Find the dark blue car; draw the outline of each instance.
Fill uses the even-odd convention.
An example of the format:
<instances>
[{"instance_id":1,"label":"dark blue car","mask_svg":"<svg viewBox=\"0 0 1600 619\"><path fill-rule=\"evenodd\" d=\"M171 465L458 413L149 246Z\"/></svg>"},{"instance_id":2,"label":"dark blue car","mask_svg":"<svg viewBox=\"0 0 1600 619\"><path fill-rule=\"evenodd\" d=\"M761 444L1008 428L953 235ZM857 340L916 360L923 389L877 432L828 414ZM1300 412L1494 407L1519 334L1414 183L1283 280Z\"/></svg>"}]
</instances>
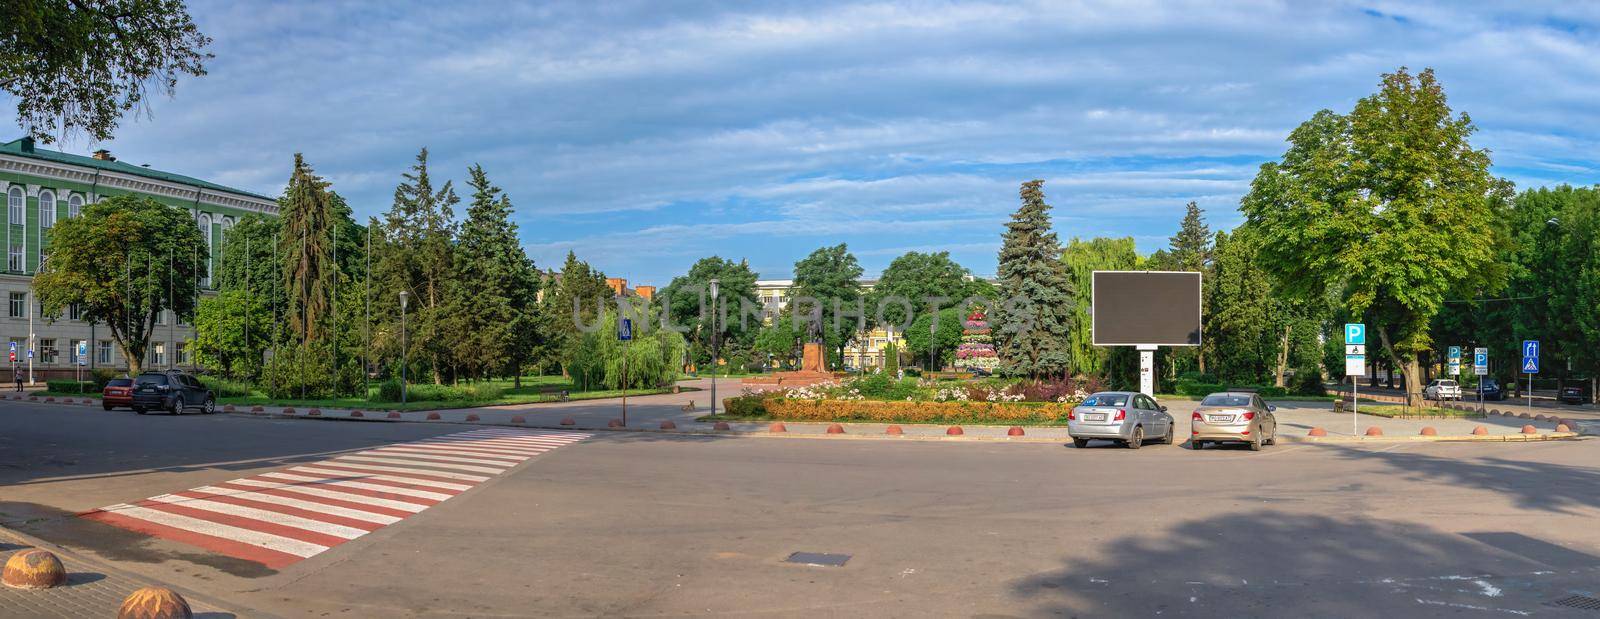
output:
<instances>
[{"instance_id":1,"label":"dark blue car","mask_svg":"<svg viewBox=\"0 0 1600 619\"><path fill-rule=\"evenodd\" d=\"M1496 379L1490 378L1486 378L1482 380L1482 392L1484 400L1505 400L1507 395Z\"/></svg>"}]
</instances>

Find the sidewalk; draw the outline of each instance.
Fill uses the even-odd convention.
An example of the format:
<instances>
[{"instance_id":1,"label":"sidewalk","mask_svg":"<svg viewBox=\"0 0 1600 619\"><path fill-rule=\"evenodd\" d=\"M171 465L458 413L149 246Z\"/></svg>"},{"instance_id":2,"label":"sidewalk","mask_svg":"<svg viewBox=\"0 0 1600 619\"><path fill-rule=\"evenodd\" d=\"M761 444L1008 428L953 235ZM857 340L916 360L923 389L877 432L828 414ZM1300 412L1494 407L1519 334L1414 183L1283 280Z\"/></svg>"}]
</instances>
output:
<instances>
[{"instance_id":1,"label":"sidewalk","mask_svg":"<svg viewBox=\"0 0 1600 619\"><path fill-rule=\"evenodd\" d=\"M61 560L68 573L67 583L55 588L40 590L24 590L0 586L0 617L57 617L68 619L91 617L116 617L124 599L134 591L146 586L170 586L119 572L82 558L53 545L47 544L7 529L0 527L0 565L18 551L36 548L49 551ZM221 619L241 616L190 592L179 590L179 594L188 602L196 618ZM252 612L249 616L260 616Z\"/></svg>"}]
</instances>

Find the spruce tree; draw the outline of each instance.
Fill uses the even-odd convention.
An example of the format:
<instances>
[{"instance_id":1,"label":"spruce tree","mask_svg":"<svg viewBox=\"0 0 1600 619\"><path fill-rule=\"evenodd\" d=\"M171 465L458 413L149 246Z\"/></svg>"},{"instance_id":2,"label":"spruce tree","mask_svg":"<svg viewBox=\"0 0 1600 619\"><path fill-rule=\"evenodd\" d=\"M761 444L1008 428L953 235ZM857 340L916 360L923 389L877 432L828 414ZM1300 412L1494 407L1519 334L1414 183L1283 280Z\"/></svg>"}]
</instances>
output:
<instances>
[{"instance_id":1,"label":"spruce tree","mask_svg":"<svg viewBox=\"0 0 1600 619\"><path fill-rule=\"evenodd\" d=\"M1203 219L1203 210L1199 208L1195 202L1191 201L1186 206L1186 213L1181 222L1179 232L1169 239L1172 259L1178 269L1186 271L1204 271L1206 266L1210 264L1212 259L1212 234Z\"/></svg>"},{"instance_id":2,"label":"spruce tree","mask_svg":"<svg viewBox=\"0 0 1600 619\"><path fill-rule=\"evenodd\" d=\"M281 232L278 239L279 255L283 261L282 268L283 288L288 291L286 320L290 331L306 343L324 342L329 337L332 299L335 283L335 268L332 257L332 214L327 183L317 176L298 152L294 158L294 168L280 208Z\"/></svg>"},{"instance_id":3,"label":"spruce tree","mask_svg":"<svg viewBox=\"0 0 1600 619\"><path fill-rule=\"evenodd\" d=\"M1071 313L1074 288L1061 261L1062 251L1056 235L1051 229L1050 206L1045 202L1041 179L1023 183L1020 192L1022 206L1013 215L1004 233L997 274L1002 298L991 312L999 317L995 335L1001 371L1006 374L1036 378L1053 375L1065 375L1070 367L1070 332L1073 327Z\"/></svg>"},{"instance_id":4,"label":"spruce tree","mask_svg":"<svg viewBox=\"0 0 1600 619\"><path fill-rule=\"evenodd\" d=\"M469 171L472 200L461 228L454 252L455 284L449 315L455 355L466 374L473 377L509 373L519 376L533 328L528 315L537 289L537 273L518 242L516 225L510 220L512 207L508 197L490 182L481 166L474 165Z\"/></svg>"},{"instance_id":5,"label":"spruce tree","mask_svg":"<svg viewBox=\"0 0 1600 619\"><path fill-rule=\"evenodd\" d=\"M428 151L425 147L420 152L412 169L403 175L403 181L396 188L392 207L386 215L381 240L375 237L373 301L375 314L388 317L381 346L397 356L401 346L401 313L397 293L407 291L411 299L405 322L409 344L406 352L407 362L426 361L436 383L441 382L449 368L449 343L443 334L439 320L453 271L453 206L460 201L449 182L435 190L427 168Z\"/></svg>"}]
</instances>

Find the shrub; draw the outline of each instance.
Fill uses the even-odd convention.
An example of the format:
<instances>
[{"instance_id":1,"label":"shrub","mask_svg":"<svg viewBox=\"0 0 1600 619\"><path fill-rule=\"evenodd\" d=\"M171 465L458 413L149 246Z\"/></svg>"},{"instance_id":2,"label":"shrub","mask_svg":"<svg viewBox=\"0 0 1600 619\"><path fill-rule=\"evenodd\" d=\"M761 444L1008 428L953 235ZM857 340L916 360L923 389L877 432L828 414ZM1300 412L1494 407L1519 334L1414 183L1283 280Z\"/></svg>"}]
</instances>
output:
<instances>
[{"instance_id":1,"label":"shrub","mask_svg":"<svg viewBox=\"0 0 1600 619\"><path fill-rule=\"evenodd\" d=\"M981 422L1056 423L1064 420L1072 406L1054 403L939 402L874 401L870 400L804 400L780 398L767 398L760 403L768 417L778 420L925 423Z\"/></svg>"},{"instance_id":2,"label":"shrub","mask_svg":"<svg viewBox=\"0 0 1600 619\"><path fill-rule=\"evenodd\" d=\"M1325 395L1325 389L1322 383L1320 374L1314 370L1298 372L1293 387L1295 393L1301 395Z\"/></svg>"},{"instance_id":3,"label":"shrub","mask_svg":"<svg viewBox=\"0 0 1600 619\"><path fill-rule=\"evenodd\" d=\"M88 393L98 391L94 381L81 381L66 379L53 379L46 381L47 389L52 392L63 393Z\"/></svg>"},{"instance_id":4,"label":"shrub","mask_svg":"<svg viewBox=\"0 0 1600 619\"><path fill-rule=\"evenodd\" d=\"M1282 387L1272 386L1263 386L1255 388L1257 394L1263 398L1278 398L1287 396L1289 394L1288 389Z\"/></svg>"},{"instance_id":5,"label":"shrub","mask_svg":"<svg viewBox=\"0 0 1600 619\"><path fill-rule=\"evenodd\" d=\"M413 383L406 386L405 397L406 402L432 402L487 401L500 399L504 392L502 388L485 383L454 385L437 385L425 383L418 384ZM401 386L399 380L389 380L380 385L376 400L386 402L399 402L401 398Z\"/></svg>"},{"instance_id":6,"label":"shrub","mask_svg":"<svg viewBox=\"0 0 1600 619\"><path fill-rule=\"evenodd\" d=\"M857 391L861 397L870 399L891 400L901 400L918 397L922 394L914 379L901 380L886 372L878 372L865 375L849 382L846 387Z\"/></svg>"},{"instance_id":7,"label":"shrub","mask_svg":"<svg viewBox=\"0 0 1600 619\"><path fill-rule=\"evenodd\" d=\"M749 394L724 399L723 403L724 409L724 414L737 417L759 417L767 414L764 402L765 394Z\"/></svg>"},{"instance_id":8,"label":"shrub","mask_svg":"<svg viewBox=\"0 0 1600 619\"><path fill-rule=\"evenodd\" d=\"M230 397L247 397L253 394L254 390L251 384L241 381L233 381L211 376L202 376L198 379L219 398Z\"/></svg>"}]
</instances>

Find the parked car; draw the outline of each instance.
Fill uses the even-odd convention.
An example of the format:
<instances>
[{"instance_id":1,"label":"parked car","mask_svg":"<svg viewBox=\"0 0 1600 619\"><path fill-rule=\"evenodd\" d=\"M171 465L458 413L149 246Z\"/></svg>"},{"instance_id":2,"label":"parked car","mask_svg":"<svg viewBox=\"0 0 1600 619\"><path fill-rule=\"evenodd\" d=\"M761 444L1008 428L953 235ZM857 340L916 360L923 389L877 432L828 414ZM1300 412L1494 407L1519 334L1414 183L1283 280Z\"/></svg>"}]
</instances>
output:
<instances>
[{"instance_id":1,"label":"parked car","mask_svg":"<svg viewBox=\"0 0 1600 619\"><path fill-rule=\"evenodd\" d=\"M109 411L117 407L129 407L133 406L132 390L133 380L129 378L113 378L108 381L102 391L102 404L104 410Z\"/></svg>"},{"instance_id":2,"label":"parked car","mask_svg":"<svg viewBox=\"0 0 1600 619\"><path fill-rule=\"evenodd\" d=\"M204 415L215 411L215 395L195 377L182 371L169 370L165 371L141 373L133 379L132 407L136 413L142 414L151 410L166 410L176 415L189 408L199 407Z\"/></svg>"},{"instance_id":3,"label":"parked car","mask_svg":"<svg viewBox=\"0 0 1600 619\"><path fill-rule=\"evenodd\" d=\"M1093 439L1113 440L1131 449L1137 449L1154 436L1164 445L1174 443L1175 425L1165 406L1160 405L1149 395L1132 392L1100 392L1089 396L1068 414L1068 432L1076 448L1084 448Z\"/></svg>"},{"instance_id":4,"label":"parked car","mask_svg":"<svg viewBox=\"0 0 1600 619\"><path fill-rule=\"evenodd\" d=\"M1258 451L1265 445L1274 445L1277 438L1276 407L1268 404L1253 392L1216 392L1205 397L1191 416L1191 449L1198 451L1208 443L1245 443L1253 451Z\"/></svg>"},{"instance_id":5,"label":"parked car","mask_svg":"<svg viewBox=\"0 0 1600 619\"><path fill-rule=\"evenodd\" d=\"M1484 377L1481 382L1482 397L1486 400L1505 400L1507 396L1506 392L1496 379Z\"/></svg>"},{"instance_id":6,"label":"parked car","mask_svg":"<svg viewBox=\"0 0 1600 619\"><path fill-rule=\"evenodd\" d=\"M1579 405L1589 402L1589 397L1584 386L1580 385L1570 385L1561 388L1558 394L1558 400L1563 403Z\"/></svg>"},{"instance_id":7,"label":"parked car","mask_svg":"<svg viewBox=\"0 0 1600 619\"><path fill-rule=\"evenodd\" d=\"M1424 390L1423 395L1424 399L1435 400L1460 400L1462 395L1459 383L1452 379L1434 379Z\"/></svg>"}]
</instances>

